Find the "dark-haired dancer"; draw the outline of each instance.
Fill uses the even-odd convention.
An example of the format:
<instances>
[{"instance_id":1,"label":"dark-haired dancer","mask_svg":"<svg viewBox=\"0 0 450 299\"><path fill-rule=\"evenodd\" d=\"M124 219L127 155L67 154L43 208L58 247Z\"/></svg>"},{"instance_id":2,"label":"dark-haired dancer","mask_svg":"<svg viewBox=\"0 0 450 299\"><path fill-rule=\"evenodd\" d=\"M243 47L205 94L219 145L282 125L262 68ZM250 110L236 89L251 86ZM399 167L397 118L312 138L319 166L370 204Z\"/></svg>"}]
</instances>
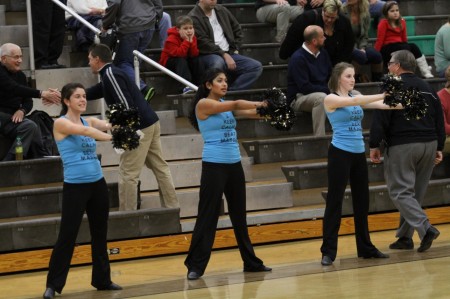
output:
<instances>
[{"instance_id":1,"label":"dark-haired dancer","mask_svg":"<svg viewBox=\"0 0 450 299\"><path fill-rule=\"evenodd\" d=\"M256 256L248 234L246 218L246 193L245 180L235 128L236 122L232 112L236 115L243 115L249 117L256 117L256 108L266 106L265 102L253 102L244 100L226 101L221 100L226 94L228 86L227 78L222 70L208 70L196 94L191 113L189 117L194 127L201 132L204 142L202 158L202 171L200 187L200 198L197 219L192 237L189 253L185 261L188 270L187 279L192 280L199 279L204 273L210 258L220 211L222 197L224 193L228 204L229 215L233 225L235 235L244 265L244 271L248 272L271 271L271 268L264 266L263 262Z\"/></svg>"},{"instance_id":2,"label":"dark-haired dancer","mask_svg":"<svg viewBox=\"0 0 450 299\"><path fill-rule=\"evenodd\" d=\"M85 211L87 213L92 241L91 243L93 267L91 285L100 290L119 290L123 288L111 281L109 260L107 250L107 226L109 211L109 203L108 190L96 152L96 140L106 141L111 140L111 135L103 132L111 128L110 124L105 121L94 118L82 118L81 114L86 111L86 94L83 85L76 83L71 83L64 86L61 92L62 106L61 117L54 122L54 135L63 164L64 172L62 211L59 236L51 256L45 292L43 296L46 299L54 298L56 292L61 293L66 282L78 232Z\"/></svg>"}]
</instances>

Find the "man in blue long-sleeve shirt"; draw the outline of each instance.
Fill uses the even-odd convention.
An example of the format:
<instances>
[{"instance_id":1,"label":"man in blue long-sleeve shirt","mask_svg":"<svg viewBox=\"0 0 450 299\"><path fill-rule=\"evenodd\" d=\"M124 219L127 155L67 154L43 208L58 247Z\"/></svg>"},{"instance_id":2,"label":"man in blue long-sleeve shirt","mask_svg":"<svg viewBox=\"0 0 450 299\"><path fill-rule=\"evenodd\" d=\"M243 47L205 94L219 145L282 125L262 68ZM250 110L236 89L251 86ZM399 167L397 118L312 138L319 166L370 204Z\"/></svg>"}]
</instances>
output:
<instances>
[{"instance_id":1,"label":"man in blue long-sleeve shirt","mask_svg":"<svg viewBox=\"0 0 450 299\"><path fill-rule=\"evenodd\" d=\"M322 49L325 39L324 33L322 28L315 25L307 26L304 32L304 43L292 56L288 64L288 77L287 98L292 108L296 111L306 111L312 113L313 127L313 132L315 136L321 136L325 135L325 125L326 117L323 105L323 100L329 92L328 83L332 68L331 62L327 52Z\"/></svg>"}]
</instances>

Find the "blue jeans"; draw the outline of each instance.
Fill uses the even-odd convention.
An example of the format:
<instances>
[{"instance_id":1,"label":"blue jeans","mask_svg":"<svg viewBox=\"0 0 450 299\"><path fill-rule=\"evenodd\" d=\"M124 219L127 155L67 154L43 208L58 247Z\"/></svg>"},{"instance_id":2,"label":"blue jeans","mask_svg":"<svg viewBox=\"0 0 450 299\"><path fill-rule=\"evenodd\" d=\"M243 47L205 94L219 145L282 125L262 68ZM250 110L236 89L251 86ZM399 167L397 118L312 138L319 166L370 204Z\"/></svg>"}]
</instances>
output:
<instances>
[{"instance_id":1,"label":"blue jeans","mask_svg":"<svg viewBox=\"0 0 450 299\"><path fill-rule=\"evenodd\" d=\"M227 69L226 63L222 56L215 54L209 54L207 55L200 55L198 58L204 70L212 68L217 68L226 71L232 82L229 86L228 90L240 90L249 89L254 82L259 78L262 73L262 66L260 62L248 57L237 54L230 54L236 63L236 69L231 71Z\"/></svg>"},{"instance_id":2,"label":"blue jeans","mask_svg":"<svg viewBox=\"0 0 450 299\"><path fill-rule=\"evenodd\" d=\"M153 35L157 30L159 34L159 43L161 48L164 48L164 44L166 40L168 35L167 32L170 27L172 27L171 19L170 15L163 11L163 15L157 26L156 25L154 29L151 29L151 36L150 40L152 40Z\"/></svg>"},{"instance_id":3,"label":"blue jeans","mask_svg":"<svg viewBox=\"0 0 450 299\"><path fill-rule=\"evenodd\" d=\"M354 49L352 53L352 60L356 61L357 63L361 65L368 64L378 64L382 62L382 56L380 52L379 52L375 49L371 47L367 47L364 52L358 49Z\"/></svg>"},{"instance_id":4,"label":"blue jeans","mask_svg":"<svg viewBox=\"0 0 450 299\"><path fill-rule=\"evenodd\" d=\"M124 34L119 35L119 42L116 48L116 55L114 59L114 64L125 72L133 82L135 81L134 66L134 58L133 51L137 50L142 53L148 46L151 40L152 36L152 29L148 29L143 31L134 33ZM141 78L140 85L141 91L146 85Z\"/></svg>"}]
</instances>

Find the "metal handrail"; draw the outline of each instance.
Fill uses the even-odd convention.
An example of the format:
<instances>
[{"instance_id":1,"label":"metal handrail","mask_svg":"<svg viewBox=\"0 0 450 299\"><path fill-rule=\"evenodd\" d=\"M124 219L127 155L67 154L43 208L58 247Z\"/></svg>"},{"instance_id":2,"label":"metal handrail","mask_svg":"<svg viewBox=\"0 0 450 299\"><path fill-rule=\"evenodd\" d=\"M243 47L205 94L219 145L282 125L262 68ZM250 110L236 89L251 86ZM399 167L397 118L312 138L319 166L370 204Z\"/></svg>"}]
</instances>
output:
<instances>
[{"instance_id":1,"label":"metal handrail","mask_svg":"<svg viewBox=\"0 0 450 299\"><path fill-rule=\"evenodd\" d=\"M187 86L196 91L198 90L198 87L189 81L181 77L175 73L166 68L143 54L140 52L134 49L133 53L135 56L150 64L151 65L160 70L174 79ZM136 68L139 68L139 65L135 63L135 74L140 72L136 72ZM137 82L139 82L139 80L137 77Z\"/></svg>"}]
</instances>

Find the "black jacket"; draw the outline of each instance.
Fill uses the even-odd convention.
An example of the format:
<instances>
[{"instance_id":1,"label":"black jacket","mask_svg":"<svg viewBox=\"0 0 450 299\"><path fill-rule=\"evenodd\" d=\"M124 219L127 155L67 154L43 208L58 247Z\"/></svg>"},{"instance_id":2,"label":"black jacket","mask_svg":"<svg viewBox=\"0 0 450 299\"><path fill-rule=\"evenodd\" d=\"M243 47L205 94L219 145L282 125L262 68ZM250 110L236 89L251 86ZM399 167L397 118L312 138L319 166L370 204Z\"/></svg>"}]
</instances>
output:
<instances>
[{"instance_id":1,"label":"black jacket","mask_svg":"<svg viewBox=\"0 0 450 299\"><path fill-rule=\"evenodd\" d=\"M25 85L20 84L10 77L9 73L5 66L0 63L0 93L5 94L12 96L17 96L35 98L40 98L40 91L36 89L31 88Z\"/></svg>"},{"instance_id":2,"label":"black jacket","mask_svg":"<svg viewBox=\"0 0 450 299\"><path fill-rule=\"evenodd\" d=\"M425 117L419 120L407 120L404 116L403 110L378 110L374 111L370 133L370 139L369 144L370 148L375 148L379 147L382 141L385 141L387 146L392 146L412 143L438 141L437 150L441 151L443 149L446 136L444 126L443 113L441 103L437 95L431 88L428 83L414 74L406 73L401 75L405 89L411 86L418 88L423 94L428 105Z\"/></svg>"},{"instance_id":3,"label":"black jacket","mask_svg":"<svg viewBox=\"0 0 450 299\"><path fill-rule=\"evenodd\" d=\"M340 62L351 62L351 57L355 42L353 33L350 21L343 14L339 14L339 18L335 20L334 35L326 38L324 47L327 51L330 57L333 66ZM294 20L287 33L286 37L280 47L279 56L282 59L287 59L304 43L304 38L303 34L306 27L310 25L317 25L324 28L324 24L322 16L322 8L306 11Z\"/></svg>"},{"instance_id":4,"label":"black jacket","mask_svg":"<svg viewBox=\"0 0 450 299\"><path fill-rule=\"evenodd\" d=\"M111 64L107 64L100 70L101 82L87 89L86 92L87 100L95 100L103 97L108 105L119 103L123 103L127 107L134 107L138 110L140 118L140 124L139 129L147 128L157 122L159 119L157 115L146 100L135 83L131 81L127 75L120 69Z\"/></svg>"},{"instance_id":5,"label":"black jacket","mask_svg":"<svg viewBox=\"0 0 450 299\"><path fill-rule=\"evenodd\" d=\"M215 44L213 30L208 18L204 13L200 6L197 4L188 14L194 21L195 34L197 38L197 43L200 54L204 55L209 54L217 54L222 56L224 52L219 46ZM219 24L220 24L229 45L229 52L232 53L239 50L242 42L243 36L240 24L229 10L221 5L217 4L215 10Z\"/></svg>"},{"instance_id":6,"label":"black jacket","mask_svg":"<svg viewBox=\"0 0 450 299\"><path fill-rule=\"evenodd\" d=\"M32 97L34 96L39 97L39 91L27 87L27 80L25 74L21 71L14 73L9 72L4 65L0 64L0 71L1 75L0 84L0 111L6 113L13 115L18 109L23 109L26 116L32 109L33 105Z\"/></svg>"}]
</instances>

